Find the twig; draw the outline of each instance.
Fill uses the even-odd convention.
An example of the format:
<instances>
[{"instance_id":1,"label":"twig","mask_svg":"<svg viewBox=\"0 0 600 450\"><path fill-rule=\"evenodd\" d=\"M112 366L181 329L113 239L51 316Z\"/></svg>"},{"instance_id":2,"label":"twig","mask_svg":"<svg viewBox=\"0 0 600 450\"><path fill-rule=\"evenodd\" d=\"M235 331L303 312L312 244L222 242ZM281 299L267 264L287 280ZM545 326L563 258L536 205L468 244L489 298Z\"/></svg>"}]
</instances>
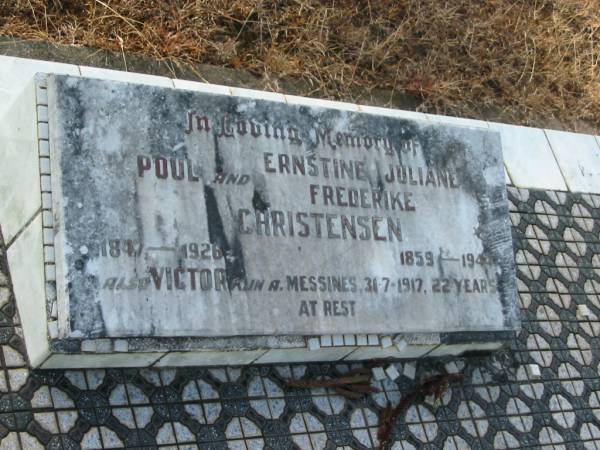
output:
<instances>
[{"instance_id":1,"label":"twig","mask_svg":"<svg viewBox=\"0 0 600 450\"><path fill-rule=\"evenodd\" d=\"M370 393L375 393L381 391L377 388L370 385L370 380L371 376L368 368L360 368L350 372L344 376L338 378L324 379L289 380L285 383L288 387L311 388L330 388L340 395L353 400L359 399Z\"/></svg>"},{"instance_id":2,"label":"twig","mask_svg":"<svg viewBox=\"0 0 600 450\"><path fill-rule=\"evenodd\" d=\"M341 387L334 387L335 392L347 398L354 399L359 399L363 397L364 393L357 392L347 389L345 389Z\"/></svg>"},{"instance_id":3,"label":"twig","mask_svg":"<svg viewBox=\"0 0 600 450\"><path fill-rule=\"evenodd\" d=\"M463 374L444 374L431 377L403 398L395 408L390 405L386 406L380 413L379 421L378 438L380 442L380 449L384 449L389 442L396 419L406 411L410 405L430 395L434 395L436 399L440 399L443 394L448 388L450 382L461 381L465 378Z\"/></svg>"}]
</instances>

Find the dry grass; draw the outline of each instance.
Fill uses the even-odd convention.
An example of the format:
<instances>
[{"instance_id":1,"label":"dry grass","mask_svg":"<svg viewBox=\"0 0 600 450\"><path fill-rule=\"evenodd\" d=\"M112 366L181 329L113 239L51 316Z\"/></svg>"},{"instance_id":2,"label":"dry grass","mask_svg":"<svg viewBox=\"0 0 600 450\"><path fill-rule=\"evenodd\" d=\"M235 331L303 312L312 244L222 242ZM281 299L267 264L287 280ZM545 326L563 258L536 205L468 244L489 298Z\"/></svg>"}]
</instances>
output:
<instances>
[{"instance_id":1,"label":"dry grass","mask_svg":"<svg viewBox=\"0 0 600 450\"><path fill-rule=\"evenodd\" d=\"M569 125L581 120L600 125L600 0L366 0L361 1L271 0L187 0L154 2L149 0L0 0L0 34L135 53L162 59L173 58L186 62L211 64L249 70L273 81L286 76L299 77L309 82L310 89L306 93L357 101L372 89L381 88L416 95L422 99L421 109L460 116L476 116L492 111L507 120L530 123L551 118Z\"/></svg>"}]
</instances>

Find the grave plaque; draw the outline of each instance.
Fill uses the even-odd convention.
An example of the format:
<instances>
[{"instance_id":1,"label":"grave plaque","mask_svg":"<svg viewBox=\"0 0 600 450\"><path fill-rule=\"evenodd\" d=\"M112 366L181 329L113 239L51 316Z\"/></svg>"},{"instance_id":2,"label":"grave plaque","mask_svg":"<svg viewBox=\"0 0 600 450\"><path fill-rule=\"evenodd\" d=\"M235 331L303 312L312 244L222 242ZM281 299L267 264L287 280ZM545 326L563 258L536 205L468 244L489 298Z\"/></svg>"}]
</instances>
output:
<instances>
[{"instance_id":1,"label":"grave plaque","mask_svg":"<svg viewBox=\"0 0 600 450\"><path fill-rule=\"evenodd\" d=\"M514 266L499 134L487 130L402 119L397 117L50 74L47 87L59 337L67 338L349 334L354 333L437 333L510 331L518 327Z\"/></svg>"}]
</instances>

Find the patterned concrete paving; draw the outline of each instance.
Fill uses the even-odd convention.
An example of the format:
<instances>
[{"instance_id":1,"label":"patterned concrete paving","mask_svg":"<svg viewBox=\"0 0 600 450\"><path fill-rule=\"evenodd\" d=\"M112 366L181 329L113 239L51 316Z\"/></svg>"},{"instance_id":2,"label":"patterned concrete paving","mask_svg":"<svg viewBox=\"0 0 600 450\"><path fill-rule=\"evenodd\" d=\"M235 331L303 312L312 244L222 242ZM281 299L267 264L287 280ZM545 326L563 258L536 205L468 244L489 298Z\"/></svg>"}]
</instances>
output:
<instances>
[{"instance_id":1,"label":"patterned concrete paving","mask_svg":"<svg viewBox=\"0 0 600 450\"><path fill-rule=\"evenodd\" d=\"M464 382L453 384L438 403L431 398L410 407L396 422L390 449L533 448L600 448L600 388L599 367L600 299L600 196L509 188L511 217L524 328L508 349L490 356L474 355L455 360L405 361L395 365L402 375L394 381L371 382L382 390L352 401L324 388L286 388L285 380L321 375L340 376L353 368L346 364L335 364L169 369L30 371L26 366L22 335L12 296L2 243L0 286L0 449L152 448L203 449L358 449L378 447L377 432L379 411L389 402L395 405L430 375L459 370L466 376Z\"/></svg>"}]
</instances>

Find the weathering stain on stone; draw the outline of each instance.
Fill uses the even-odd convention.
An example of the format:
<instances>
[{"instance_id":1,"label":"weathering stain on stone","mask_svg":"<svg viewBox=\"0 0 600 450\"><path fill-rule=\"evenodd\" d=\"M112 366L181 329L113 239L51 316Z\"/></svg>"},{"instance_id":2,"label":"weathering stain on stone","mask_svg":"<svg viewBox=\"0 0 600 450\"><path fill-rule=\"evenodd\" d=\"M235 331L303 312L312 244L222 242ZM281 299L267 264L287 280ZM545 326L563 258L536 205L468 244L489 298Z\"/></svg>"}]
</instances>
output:
<instances>
[{"instance_id":1,"label":"weathering stain on stone","mask_svg":"<svg viewBox=\"0 0 600 450\"><path fill-rule=\"evenodd\" d=\"M69 313L64 339L88 336L139 337L156 339L267 335L434 332L438 333L505 332L519 328L511 241L499 137L491 131L448 126L378 115L122 83L52 75L47 85L54 103L49 106L57 241L57 262L64 277L57 280L59 299ZM82 245L90 251L82 256Z\"/></svg>"}]
</instances>

